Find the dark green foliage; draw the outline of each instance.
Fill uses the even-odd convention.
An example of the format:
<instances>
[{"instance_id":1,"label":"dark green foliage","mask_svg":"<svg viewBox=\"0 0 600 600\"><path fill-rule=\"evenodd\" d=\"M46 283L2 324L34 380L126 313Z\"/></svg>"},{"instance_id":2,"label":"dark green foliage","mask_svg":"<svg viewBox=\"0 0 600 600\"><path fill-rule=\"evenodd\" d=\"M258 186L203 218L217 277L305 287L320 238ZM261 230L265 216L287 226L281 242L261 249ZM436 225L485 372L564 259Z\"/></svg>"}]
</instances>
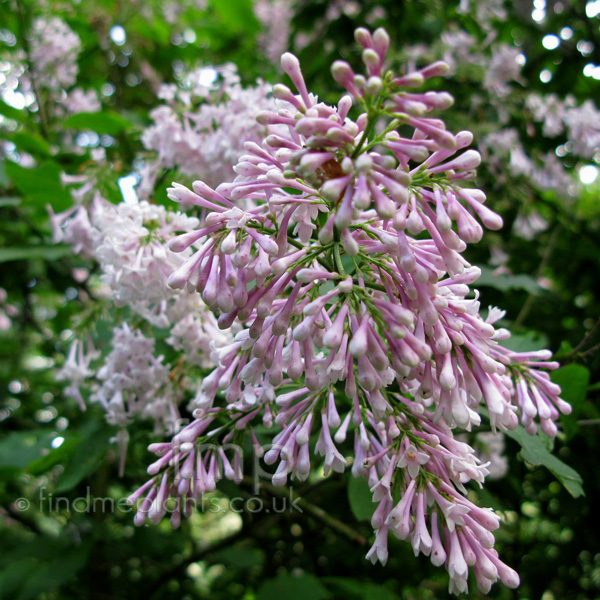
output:
<instances>
[{"instance_id":1,"label":"dark green foliage","mask_svg":"<svg viewBox=\"0 0 600 600\"><path fill-rule=\"evenodd\" d=\"M422 600L447 598L447 576L404 543L392 541L387 567L373 566L364 560L373 533L369 523L373 509L367 484L344 475L293 486L297 494L355 532L353 538L304 510L246 512L226 518L220 500L240 497L239 506L259 497L267 507L281 501L264 488L257 493L248 485L223 487L205 503L205 511L173 531L167 522L135 529L125 498L144 481L153 432L141 423L132 427L124 478L117 478L116 428L105 425L102 411L92 405L85 414L62 394L50 368L63 362L68 346L66 331L92 321L100 337L108 340L112 315L91 308L93 293L73 275L84 263L63 245L53 245L46 206L59 213L72 205L70 193L61 183L60 172L81 173L91 162L90 147L77 154L60 148L63 133L95 132L107 155L107 165L98 171L98 188L111 202L121 201L116 179L133 171L132 159L142 150L139 136L156 104L155 83L173 80L173 66L236 62L245 84L262 77L274 83L280 79L279 65L269 65L257 47L260 28L249 0L212 0L204 10L191 3L183 4L174 25L165 22L161 2L118 2L114 0L71 2L0 0L0 27L17 37L16 47L0 42L0 57L22 49L29 22L44 9L59 14L82 39L78 86L101 91L103 112L60 117L42 91L39 103L46 112L18 109L0 100L0 141L34 157L36 167L22 166L0 151L0 286L15 309L10 330L0 331L0 599L190 599L233 600L317 599ZM600 552L596 510L600 500L598 379L600 331L600 184L596 182L568 202L550 191L540 192L516 178L500 181L483 163L477 183L488 192L490 206L503 214L507 227L468 251L468 259L484 267L479 289L482 306L497 305L507 310L505 324L517 334L509 343L517 350L550 347L565 365L553 375L574 411L564 418L551 455L545 435L529 436L521 429L509 434L509 475L470 494L501 512L505 521L497 536L500 556L520 573L523 586L515 592L496 586L489 597L584 600L600 597ZM528 58L523 73L529 84L509 99L510 123L526 137L531 149L546 151L554 145L520 109L525 92L572 93L579 102L597 97L597 80L581 75L586 63L600 64L599 19L585 17L585 2L564 1L562 14L549 13L543 25L530 20L530 2L518 3L497 30L498 40L518 43ZM385 25L395 47L392 58L400 62L403 45L435 44L446 27L456 24L485 40L471 15L458 15L456 2L413 0L356 3L358 12L324 21L331 1L298 0L292 26L292 41L313 30L320 34L298 52L309 86L325 101L336 102L340 91L329 75L330 62L340 57L354 64L360 60L351 33L381 4L386 18L374 16L372 26ZM447 112L450 129L470 128L478 136L500 127L489 105L472 103L481 89L481 75L469 65L463 65L455 79L434 84L454 93L457 109ZM548 229L530 241L511 236L510 227L521 207L535 207L549 223ZM555 33L568 24L574 37L549 54L539 43L545 33ZM492 245L505 248L510 273L496 275L487 265ZM167 204L165 189L178 174L170 169L160 178L155 201ZM122 47L112 42L108 33L115 23L124 26L128 38ZM594 43L587 57L576 49L580 39ZM547 68L554 74L550 83L541 84L538 73ZM190 28L196 41L187 43L183 34ZM155 76L138 77L148 64Z\"/></svg>"}]
</instances>

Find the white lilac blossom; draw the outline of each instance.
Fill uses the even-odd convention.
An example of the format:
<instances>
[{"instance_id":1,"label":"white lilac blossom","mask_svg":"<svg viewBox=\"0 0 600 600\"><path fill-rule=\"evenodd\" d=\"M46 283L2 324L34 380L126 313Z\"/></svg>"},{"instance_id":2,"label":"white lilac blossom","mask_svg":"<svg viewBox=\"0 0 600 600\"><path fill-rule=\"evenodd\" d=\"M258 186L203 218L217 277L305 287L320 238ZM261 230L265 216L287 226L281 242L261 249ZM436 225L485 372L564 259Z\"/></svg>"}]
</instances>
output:
<instances>
[{"instance_id":1,"label":"white lilac blossom","mask_svg":"<svg viewBox=\"0 0 600 600\"><path fill-rule=\"evenodd\" d=\"M125 428L137 414L156 422L158 432L169 431L179 417L177 394L169 377L170 367L163 363L163 357L154 355L155 340L144 336L139 330L132 330L126 323L114 330L112 344L113 348L96 374L98 382L93 389L89 401L100 403L106 411L108 423Z\"/></svg>"},{"instance_id":2,"label":"white lilac blossom","mask_svg":"<svg viewBox=\"0 0 600 600\"><path fill-rule=\"evenodd\" d=\"M563 101L554 94L543 96L536 94L530 94L527 98L526 105L531 112L534 120L542 123L542 132L547 137L555 137L565 133L570 145L569 151L573 156L591 159L600 149L600 112L590 99L578 106L575 99L568 94Z\"/></svg>"},{"instance_id":3,"label":"white lilac blossom","mask_svg":"<svg viewBox=\"0 0 600 600\"><path fill-rule=\"evenodd\" d=\"M142 181L139 187L140 196L147 197L153 193L155 179L161 168L177 168L182 175L193 176L200 174L209 183L216 185L224 181L231 181L236 176L232 166L243 151L243 143L249 141L259 141L265 133L265 127L256 121L255 113L274 106L270 86L259 80L255 87L243 87L233 64L219 67L199 69L188 74L179 85L162 86L159 95L168 102L151 111L153 122L142 134L142 141L146 149L157 153L156 159L149 159L148 164L142 171ZM217 78L214 84L205 84L201 74L212 71Z\"/></svg>"},{"instance_id":4,"label":"white lilac blossom","mask_svg":"<svg viewBox=\"0 0 600 600\"><path fill-rule=\"evenodd\" d=\"M517 47L506 44L499 44L493 47L491 59L485 71L484 86L493 94L501 98L507 96L511 90L507 84L514 81L524 84L521 74L521 65L518 61L518 57L521 52Z\"/></svg>"},{"instance_id":5,"label":"white lilac blossom","mask_svg":"<svg viewBox=\"0 0 600 600\"><path fill-rule=\"evenodd\" d=\"M484 58L480 53L475 51L477 41L475 37L462 30L452 30L443 32L440 37L441 45L443 49L443 59L449 66L449 74L455 74L459 66L463 65L482 64Z\"/></svg>"},{"instance_id":6,"label":"white lilac blossom","mask_svg":"<svg viewBox=\"0 0 600 600\"><path fill-rule=\"evenodd\" d=\"M141 317L147 324L160 329L167 329L166 343L181 354L181 364L211 367L211 343L225 344L231 335L218 329L216 317L207 310L200 297L171 289L166 285L169 274L181 265L188 253L174 253L165 246L176 233L189 232L199 225L198 219L145 202L112 205L93 192L92 200L86 199L92 192L86 179L67 177L67 182L83 184L73 192L81 203L58 215L51 212L55 241L71 244L75 252L99 262L102 291L107 308L128 307L129 313L115 330L112 352L98 370L89 366L100 357L89 340L77 338L72 343L64 367L57 373L57 380L69 382L64 391L66 396L76 399L81 408L85 410L85 401L80 389L84 385L92 390L91 400L99 402L106 411L108 422L122 429L116 440L122 446L126 435L124 428L135 418L153 417L157 425L156 434L169 432L163 426L172 421L182 396L175 393L171 384L167 384L168 368L158 359L151 359L155 342L127 324L129 319ZM133 360L145 369L149 387L131 387L131 377L118 369L130 369L132 363L119 363L122 352L138 352L143 358ZM122 458L124 449L120 447Z\"/></svg>"},{"instance_id":7,"label":"white lilac blossom","mask_svg":"<svg viewBox=\"0 0 600 600\"><path fill-rule=\"evenodd\" d=\"M530 240L534 239L540 232L545 231L548 227L548 223L537 211L532 210L526 214L522 212L519 212L513 224L513 232L523 239Z\"/></svg>"},{"instance_id":8,"label":"white lilac blossom","mask_svg":"<svg viewBox=\"0 0 600 600\"><path fill-rule=\"evenodd\" d=\"M78 403L81 410L86 411L86 405L80 388L87 383L85 382L94 375L94 370L90 368L90 364L99 356L91 340L84 341L76 338L71 343L66 360L62 367L56 372L55 377L57 381L66 381L69 383L62 392L65 396L75 399Z\"/></svg>"},{"instance_id":9,"label":"white lilac blossom","mask_svg":"<svg viewBox=\"0 0 600 600\"><path fill-rule=\"evenodd\" d=\"M89 398L89 402L98 403L105 409L107 422L123 429L137 417L154 420L156 434L172 431L173 425L178 417L177 407L180 401L180 392L176 392L170 377L170 366L163 363L163 356L155 356L155 339L144 336L139 330L131 329L126 322L113 329L112 350L102 359L100 350L96 349L89 334L86 339L74 338L70 345L66 360L55 376L58 381L65 381L69 384L64 391L65 396L76 399L82 410L87 410L82 387Z\"/></svg>"},{"instance_id":10,"label":"white lilac blossom","mask_svg":"<svg viewBox=\"0 0 600 600\"><path fill-rule=\"evenodd\" d=\"M74 253L87 258L93 258L94 248L97 240L96 231L90 221L90 210L94 210L102 200L98 194L95 200L89 209L83 206L74 206L60 213L55 213L50 205L47 206L53 231L53 242L58 243L62 242L68 244L72 247Z\"/></svg>"},{"instance_id":11,"label":"white lilac blossom","mask_svg":"<svg viewBox=\"0 0 600 600\"><path fill-rule=\"evenodd\" d=\"M254 13L264 29L259 37L259 44L267 57L271 62L276 63L283 52L287 49L290 33L290 24L293 14L292 0L254 0Z\"/></svg>"},{"instance_id":12,"label":"white lilac blossom","mask_svg":"<svg viewBox=\"0 0 600 600\"><path fill-rule=\"evenodd\" d=\"M492 132L482 137L479 145L486 162L486 166L498 177L498 181L502 182L506 180L507 174L518 177L523 177L530 185L539 190L551 190L565 197L573 196L578 184L567 170L555 153L548 153L535 157L529 156L519 140L518 132L513 127L496 132Z\"/></svg>"},{"instance_id":13,"label":"white lilac blossom","mask_svg":"<svg viewBox=\"0 0 600 600\"><path fill-rule=\"evenodd\" d=\"M554 137L560 134L564 131L564 121L567 109L575 105L575 99L570 95L563 101L554 94L550 94L543 96L536 93L530 93L526 99L526 106L530 110L535 121L543 123L542 131L545 137Z\"/></svg>"},{"instance_id":14,"label":"white lilac blossom","mask_svg":"<svg viewBox=\"0 0 600 600\"><path fill-rule=\"evenodd\" d=\"M262 142L249 141L235 168L237 179L213 187L196 180L191 189L175 183L168 193L171 200L200 208L206 215L198 229L171 239L170 249L187 255L169 277L170 287L197 295L217 314L220 329L237 331L226 343L211 346L216 368L202 380L192 406L195 419L169 442L149 446L158 458L148 469L151 479L130 497L141 502L134 522L161 521L168 497L179 499L170 520L174 526L219 479L241 480L240 452L227 457L223 445L241 445L244 434L261 424L275 431L263 462L274 467L273 485L283 485L291 478L305 480L311 470L311 446L325 474L344 471L349 463L343 444L347 437L354 438L353 476L367 478L377 507L371 521L377 537L367 558L386 563L388 534L410 541L416 555L422 553L449 571L451 592L466 592L470 566L483 594L499 579L510 588L518 586L518 575L497 557L492 531L501 524L498 516L467 499L467 482L482 485L488 472L470 446L453 435L481 424L480 409L485 408L493 431L515 429L520 420L531 434L539 427L549 435L556 435L555 419L570 410L546 372L557 367L548 351L516 353L498 344L511 333L493 325L504 314L496 308L483 320L478 301L469 295L481 272L461 255L468 244L480 241L484 228L499 229L503 222L472 182L482 157L469 147L474 137L469 131L450 132L438 115L454 101L447 92L418 92L425 80L445 74L449 67L442 61L398 75L383 68L390 39L382 28L372 33L362 28L356 31L366 73L358 74L343 60L333 63L332 76L348 92L332 107L308 92L297 57L286 52L280 62L298 93L281 83L273 88L278 108L259 112L256 120L268 129ZM353 105L361 112L355 120L348 116Z\"/></svg>"},{"instance_id":15,"label":"white lilac blossom","mask_svg":"<svg viewBox=\"0 0 600 600\"><path fill-rule=\"evenodd\" d=\"M59 100L61 108L65 114L74 114L82 112L91 113L101 111L101 103L98 94L95 90L84 90L80 88L74 88L66 94Z\"/></svg>"},{"instance_id":16,"label":"white lilac blossom","mask_svg":"<svg viewBox=\"0 0 600 600\"><path fill-rule=\"evenodd\" d=\"M153 205L145 201L135 203L123 203L116 205L105 204L101 210L95 210L93 217L93 224L99 235L99 241L94 250L94 254L102 269L102 279L112 289L114 302L119 306L137 302L156 304L168 299L172 292L163 284L170 273L181 265L184 257L165 249L165 243L169 241L175 232L183 232L190 231L199 224L197 219L178 212L167 211L163 206Z\"/></svg>"},{"instance_id":17,"label":"white lilac blossom","mask_svg":"<svg viewBox=\"0 0 600 600\"><path fill-rule=\"evenodd\" d=\"M440 43L432 48L420 45L408 50L408 55L420 61L440 57L450 64L451 70L471 78L482 79L486 96L477 96L475 102L488 103L501 123L508 125L511 115L507 107L524 99L525 110L523 114L528 132L532 135L536 122L541 124L541 135L556 142L556 150L544 154L524 143L521 133L515 128L509 127L487 133L480 138L479 144L486 166L500 186L511 176L521 179L537 191L550 191L567 201L577 194L582 184L575 175L572 160L566 161L561 158L566 156L589 160L600 150L600 113L591 100L578 106L572 95L561 98L554 94L522 93L524 82L521 75L521 67L526 59L521 48L497 43L478 9L490 9L489 18L501 7L495 18L503 19L504 7L499 3L479 3L476 13L472 13L481 29L489 34L482 43L472 35L451 29L441 34ZM546 227L543 218L521 204L513 229L515 234L528 239ZM470 2L462 2L458 12L469 11Z\"/></svg>"},{"instance_id":18,"label":"white lilac blossom","mask_svg":"<svg viewBox=\"0 0 600 600\"><path fill-rule=\"evenodd\" d=\"M173 1L172 0L161 3L158 7L162 12L162 14L169 25L180 25L183 14L191 8L198 10L206 10L208 4L207 0L179 0ZM141 9L148 19L152 19L156 18L153 12L153 5L143 5L145 6Z\"/></svg>"},{"instance_id":19,"label":"white lilac blossom","mask_svg":"<svg viewBox=\"0 0 600 600\"><path fill-rule=\"evenodd\" d=\"M100 241L99 231L92 224L96 213L112 209L112 205L102 197L97 188L99 172L107 168L105 150L101 148L91 149L91 157L96 167L95 171L82 174L72 175L61 172L61 182L65 187L69 186L69 191L73 201L73 206L57 214L49 203L46 207L50 216L54 243L62 242L70 245L75 254L88 258L94 258L95 248Z\"/></svg>"},{"instance_id":20,"label":"white lilac blossom","mask_svg":"<svg viewBox=\"0 0 600 600\"><path fill-rule=\"evenodd\" d=\"M505 449L505 437L503 433L479 432L476 436L476 441L474 447L480 460L485 463L488 471L488 479L500 479L506 476L509 466L507 457L504 453Z\"/></svg>"},{"instance_id":21,"label":"white lilac blossom","mask_svg":"<svg viewBox=\"0 0 600 600\"><path fill-rule=\"evenodd\" d=\"M96 89L84 90L74 86L79 70L77 62L82 46L79 36L63 21L56 17L51 18L37 17L32 23L30 35L30 52L29 56L23 51L13 52L3 58L4 75L0 88L0 95L4 96L18 89L23 95L25 106L31 106L36 102L42 102L54 117L63 117L80 112L97 112L102 108ZM69 141L75 151L82 150L73 143ZM69 138L69 132L63 132L65 141ZM20 165L27 166L21 156ZM38 99L35 94L42 94Z\"/></svg>"},{"instance_id":22,"label":"white lilac blossom","mask_svg":"<svg viewBox=\"0 0 600 600\"><path fill-rule=\"evenodd\" d=\"M35 79L38 86L55 90L59 88L68 88L74 84L78 73L77 58L81 49L81 42L79 36L69 28L65 22L55 17L49 19L39 17L34 20L32 25L31 54L31 59L34 71L32 75Z\"/></svg>"},{"instance_id":23,"label":"white lilac blossom","mask_svg":"<svg viewBox=\"0 0 600 600\"><path fill-rule=\"evenodd\" d=\"M573 144L573 152L576 156L580 156L586 158L591 158L597 153L600 148L600 113L591 100L586 100L582 105L568 109L564 118L565 124L568 130L568 138Z\"/></svg>"},{"instance_id":24,"label":"white lilac blossom","mask_svg":"<svg viewBox=\"0 0 600 600\"><path fill-rule=\"evenodd\" d=\"M14 318L18 313L17 307L11 304L7 303L8 296L6 291L4 288L0 288L0 331L5 331L9 330L12 326L12 321L11 317Z\"/></svg>"},{"instance_id":25,"label":"white lilac blossom","mask_svg":"<svg viewBox=\"0 0 600 600\"><path fill-rule=\"evenodd\" d=\"M169 365L163 363L163 357L154 355L155 340L144 336L139 330L133 330L125 323L113 331L112 349L95 375L97 380L91 387L90 402L100 404L106 413L107 423L120 428L114 439L118 446L120 459L119 464L119 475L123 476L129 435L126 428L134 419L151 420L154 424L154 431L157 436L171 433L177 428L179 420L178 406L181 401L182 394L181 390L176 390L170 376L171 370Z\"/></svg>"},{"instance_id":26,"label":"white lilac blossom","mask_svg":"<svg viewBox=\"0 0 600 600\"><path fill-rule=\"evenodd\" d=\"M359 18L370 25L390 18L385 7L377 4L371 5L355 0L329 0L326 4L326 10L320 18L316 19L311 14L310 29L296 32L293 40L295 49L299 51L311 44L324 44L327 51L333 50L333 43L328 37L327 33L335 22L341 19L348 19L355 20Z\"/></svg>"},{"instance_id":27,"label":"white lilac blossom","mask_svg":"<svg viewBox=\"0 0 600 600\"><path fill-rule=\"evenodd\" d=\"M487 0L482 2L470 0L461 0L456 12L473 16L476 21L483 30L490 31L493 27L493 21L505 21L507 18L507 12L504 4L504 0Z\"/></svg>"}]
</instances>

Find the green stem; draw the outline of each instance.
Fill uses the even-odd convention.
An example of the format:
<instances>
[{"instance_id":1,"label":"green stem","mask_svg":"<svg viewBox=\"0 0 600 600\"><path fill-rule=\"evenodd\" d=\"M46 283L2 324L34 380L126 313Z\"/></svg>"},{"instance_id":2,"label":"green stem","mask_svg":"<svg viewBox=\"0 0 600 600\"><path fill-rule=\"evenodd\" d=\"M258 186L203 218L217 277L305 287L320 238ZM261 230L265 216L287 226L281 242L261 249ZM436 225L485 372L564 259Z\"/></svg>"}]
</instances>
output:
<instances>
[{"instance_id":1,"label":"green stem","mask_svg":"<svg viewBox=\"0 0 600 600\"><path fill-rule=\"evenodd\" d=\"M335 242L333 248L333 253L336 267L340 275L346 275L341 259L340 250L340 242Z\"/></svg>"},{"instance_id":2,"label":"green stem","mask_svg":"<svg viewBox=\"0 0 600 600\"><path fill-rule=\"evenodd\" d=\"M31 57L32 54L27 33L27 22L24 5L20 0L16 1L19 24L19 30L28 69L30 73L32 90L35 97L39 112L40 118L40 126L42 135L44 139L49 140L48 122L46 112L46 108L41 95L37 82L36 72Z\"/></svg>"},{"instance_id":3,"label":"green stem","mask_svg":"<svg viewBox=\"0 0 600 600\"><path fill-rule=\"evenodd\" d=\"M356 531L331 515L318 506L312 503L295 493L292 488L282 487L277 487L265 482L261 482L260 487L264 489L272 496L289 499L292 502L304 512L315 518L334 531L342 535L351 541L363 546L367 543L366 539Z\"/></svg>"}]
</instances>

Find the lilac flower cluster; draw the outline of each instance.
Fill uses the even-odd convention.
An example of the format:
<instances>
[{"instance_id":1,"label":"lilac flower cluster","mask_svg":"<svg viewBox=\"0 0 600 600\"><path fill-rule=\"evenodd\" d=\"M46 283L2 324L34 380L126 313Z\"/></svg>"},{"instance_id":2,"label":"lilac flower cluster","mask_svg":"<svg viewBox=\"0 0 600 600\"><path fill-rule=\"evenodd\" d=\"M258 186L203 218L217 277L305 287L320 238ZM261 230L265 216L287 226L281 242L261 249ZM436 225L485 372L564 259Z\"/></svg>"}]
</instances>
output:
<instances>
[{"instance_id":1,"label":"lilac flower cluster","mask_svg":"<svg viewBox=\"0 0 600 600\"><path fill-rule=\"evenodd\" d=\"M78 59L82 46L80 38L64 21L57 17L37 16L31 23L28 52L21 50L0 54L0 97L10 105L30 108L43 111L47 118L61 117L80 112L95 112L101 109L98 93L94 89L84 90L79 87L74 87L79 70ZM0 145L0 153L9 155L11 159L25 167L33 167L36 162L32 155L20 149L17 153L13 146L6 152L7 143L3 141ZM82 153L82 147L75 145L73 131L63 131L62 136L62 143L71 147L74 152Z\"/></svg>"},{"instance_id":2,"label":"lilac flower cluster","mask_svg":"<svg viewBox=\"0 0 600 600\"><path fill-rule=\"evenodd\" d=\"M22 84L31 85L30 79L34 80L39 89L44 89L57 104L52 108L60 115L82 112L97 112L101 107L96 90L84 90L74 86L79 70L77 61L82 48L81 39L64 21L56 17L49 18L39 17L32 22L31 49L31 64L33 72L21 78Z\"/></svg>"},{"instance_id":3,"label":"lilac flower cluster","mask_svg":"<svg viewBox=\"0 0 600 600\"><path fill-rule=\"evenodd\" d=\"M55 17L48 19L39 16L32 23L31 58L35 71L32 77L37 77L39 85L52 89L72 86L75 82L78 73L77 58L81 49L81 42L79 36L69 28L65 22Z\"/></svg>"},{"instance_id":4,"label":"lilac flower cluster","mask_svg":"<svg viewBox=\"0 0 600 600\"><path fill-rule=\"evenodd\" d=\"M492 532L500 525L499 517L469 500L465 484L473 480L481 485L488 472L470 446L454 437L454 429L468 430L481 423L480 410L485 407L493 430L515 429L520 422L533 434L539 425L546 434L555 436L558 414L570 410L546 371L557 367L547 351L516 353L499 344L511 334L493 324L503 313L494 309L484 321L471 288L481 273L461 255L468 244L481 240L484 227L498 230L503 220L485 204L486 195L472 184L481 155L468 148L474 138L470 132L451 133L435 112L452 106L453 98L445 92L415 90L429 79L443 75L449 68L442 61L399 75L383 67L390 40L383 28L372 33L362 28L356 31L366 72L358 75L347 62L335 61L332 76L348 93L330 107L308 91L296 56L285 53L280 64L299 93L282 84L274 86L277 108L259 112L256 120L268 130L263 142L249 141L235 168L237 179L214 188L199 180L189 189L176 183L168 192L172 200L199 208L205 216L199 227L170 240L169 248L185 257L168 279L170 287L198 296L218 315L218 327L236 334L225 343L211 344L215 369L203 379L192 406L195 420L168 442L149 447L159 458L147 469L152 478L130 498L142 500L135 523L162 519L167 497L181 499L170 519L174 527L203 493L213 490L219 479L241 480L240 457L227 458L221 444L238 443L248 431L258 454L264 453L253 429L258 423L276 430L263 460L274 468L273 485L284 485L289 478L306 479L311 471L311 446L322 459L324 473L343 472L351 464L352 475L368 479L376 508L371 522L377 536L367 558L386 563L389 532L449 571L451 592L466 592L470 566L483 594L499 579L510 588L518 586L518 575L498 558ZM343 442L352 436L354 453L350 461Z\"/></svg>"},{"instance_id":5,"label":"lilac flower cluster","mask_svg":"<svg viewBox=\"0 0 600 600\"><path fill-rule=\"evenodd\" d=\"M232 166L243 151L243 142L248 141L259 141L264 134L265 128L257 122L254 116L259 111L273 106L270 86L259 80L255 87L242 87L239 76L234 65L229 64L214 68L197 69L185 75L179 84L163 85L159 91L159 96L167 102L150 112L153 122L142 134L142 141L146 149L156 153L156 158L150 158L142 171L142 181L138 189L141 197L150 197L154 190L155 180L161 169L177 167L181 174L190 177L200 173L215 185L223 181L231 181L235 176Z\"/></svg>"},{"instance_id":6,"label":"lilac flower cluster","mask_svg":"<svg viewBox=\"0 0 600 600\"><path fill-rule=\"evenodd\" d=\"M18 308L15 306L7 302L8 294L4 288L0 288L0 331L6 331L12 327L12 321L11 317L15 318L18 314Z\"/></svg>"},{"instance_id":7,"label":"lilac flower cluster","mask_svg":"<svg viewBox=\"0 0 600 600\"><path fill-rule=\"evenodd\" d=\"M409 47L407 54L414 61L431 60L439 56L450 65L450 72L481 83L485 96L477 94L475 102L492 109L493 119L498 119L505 128L486 132L479 138L479 146L488 169L498 184L505 184L509 178L520 178L536 191L550 191L558 194L565 202L571 202L582 186L573 167L579 162L591 160L600 151L600 112L590 99L579 105L571 94L561 98L554 94L524 93L527 84L521 71L527 60L522 48L496 40L497 34L490 27L491 20L503 20L507 15L502 2L492 3L479 3L474 14L476 23L485 39L480 41L470 33L451 27L440 36L440 41L431 47L424 44ZM518 216L513 225L513 233L529 240L548 226L543 217L530 206L520 206ZM524 118L529 138L534 133L534 122L541 123L541 134L555 144L552 151L544 152L532 147L519 130L508 125L517 113ZM462 2L459 11L465 13L470 3Z\"/></svg>"},{"instance_id":8,"label":"lilac flower cluster","mask_svg":"<svg viewBox=\"0 0 600 600\"><path fill-rule=\"evenodd\" d=\"M276 63L281 55L288 47L291 25L291 21L293 14L293 8L291 0L254 0L254 12L257 18L263 27L263 31L259 37L259 44L266 56L271 62Z\"/></svg>"},{"instance_id":9,"label":"lilac flower cluster","mask_svg":"<svg viewBox=\"0 0 600 600\"><path fill-rule=\"evenodd\" d=\"M100 293L105 296L105 304L113 313L115 307L128 307L131 311L120 317L111 315L115 325L111 351L104 354L94 347L90 327L83 326L72 341L65 362L56 374L56 380L68 382L63 394L74 399L85 411L84 387L90 402L98 402L104 408L109 423L120 428L117 438L123 470L128 426L136 419L153 420L156 435L170 434L179 416L178 407L184 397L183 370L172 381L172 375L179 371L155 355L154 328L167 330L166 344L178 352L182 363L204 367L210 366L210 343L223 343L231 337L218 329L216 319L199 297L169 289L166 285L168 274L182 264L187 254L171 252L165 245L177 232L192 231L198 224L198 219L147 202L110 204L95 193L92 199L53 217L55 238L70 243L74 251L96 260L100 268ZM143 335L141 327L151 335Z\"/></svg>"}]
</instances>

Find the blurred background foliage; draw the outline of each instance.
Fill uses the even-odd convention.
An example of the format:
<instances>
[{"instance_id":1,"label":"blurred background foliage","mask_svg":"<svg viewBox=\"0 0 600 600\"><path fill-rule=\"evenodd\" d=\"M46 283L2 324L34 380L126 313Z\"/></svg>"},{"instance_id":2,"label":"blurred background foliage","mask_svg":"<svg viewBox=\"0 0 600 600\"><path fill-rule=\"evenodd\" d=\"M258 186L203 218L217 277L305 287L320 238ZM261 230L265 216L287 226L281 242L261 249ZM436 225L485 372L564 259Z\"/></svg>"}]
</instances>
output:
<instances>
[{"instance_id":1,"label":"blurred background foliage","mask_svg":"<svg viewBox=\"0 0 600 600\"><path fill-rule=\"evenodd\" d=\"M118 478L115 432L96 405L82 413L74 401L62 397L52 369L63 363L72 331L87 319L110 329L76 270L90 267L66 246L53 244L47 204L57 213L73 203L60 175L94 171L98 188L112 202L121 201L120 179L134 172L150 110L161 103L156 94L159 83L176 81L186 69L234 62L246 85L260 78L276 83L282 75L265 41L276 39L299 55L310 89L332 103L340 93L328 70L337 57L356 63L361 59L352 41L355 26L385 26L391 35L396 63L456 56L452 77L434 84L454 94L456 106L445 115L450 130L471 129L478 144L488 134L512 128L529 156L543 162L544 153L555 153L571 182L564 190L552 184L544 186L509 168L509 158L484 160L477 182L506 221L503 229L469 250L469 259L482 267L481 302L508 310L504 321L519 348L551 347L565 366L555 374L575 411L564 419L553 452L582 477L585 496L579 494L577 476L553 465L542 447L522 448L519 440L507 438L508 475L471 494L502 513L504 523L497 536L500 556L521 574L521 587L513 592L496 585L489 597L551 600L600 598L600 548L596 510L600 495L598 472L600 413L597 402L600 331L600 200L599 155L579 156L571 151L573 140L544 135L526 101L531 94L572 96L577 105L597 98L600 74L600 5L582 0L497 2L296 0L288 3L291 22L266 25L250 0L173 1L67 0L0 0L0 77L4 77L0 107L0 455L0 597L15 599L109 598L318 599L422 600L446 597L447 576L423 559L415 559L408 544L393 543L387 567L371 566L364 558L370 534L371 501L359 481L348 486L348 476L316 477L294 491L304 499L304 511L252 511L257 500L249 483L233 489L224 484L202 511L175 531L167 524L135 528L123 499L143 481L153 431L140 422L132 427L125 476ZM63 114L48 89L33 90L34 97L6 85L10 62L17 55L27 62L33 21L39 16L60 16L81 39L76 86L97 93L101 111ZM494 50L503 45L519 51L521 71L499 94L485 86ZM463 47L443 42L445 32L466 32L473 38L480 62L460 59ZM164 185L187 178L168 169L159 177L154 201L166 204ZM226 510L226 497L240 497L249 510L238 513ZM258 495L269 507L278 491L265 484ZM539 218L544 224L532 233L514 225ZM104 147L107 161L94 166L92 152ZM113 499L114 511L90 503L98 498Z\"/></svg>"}]
</instances>

